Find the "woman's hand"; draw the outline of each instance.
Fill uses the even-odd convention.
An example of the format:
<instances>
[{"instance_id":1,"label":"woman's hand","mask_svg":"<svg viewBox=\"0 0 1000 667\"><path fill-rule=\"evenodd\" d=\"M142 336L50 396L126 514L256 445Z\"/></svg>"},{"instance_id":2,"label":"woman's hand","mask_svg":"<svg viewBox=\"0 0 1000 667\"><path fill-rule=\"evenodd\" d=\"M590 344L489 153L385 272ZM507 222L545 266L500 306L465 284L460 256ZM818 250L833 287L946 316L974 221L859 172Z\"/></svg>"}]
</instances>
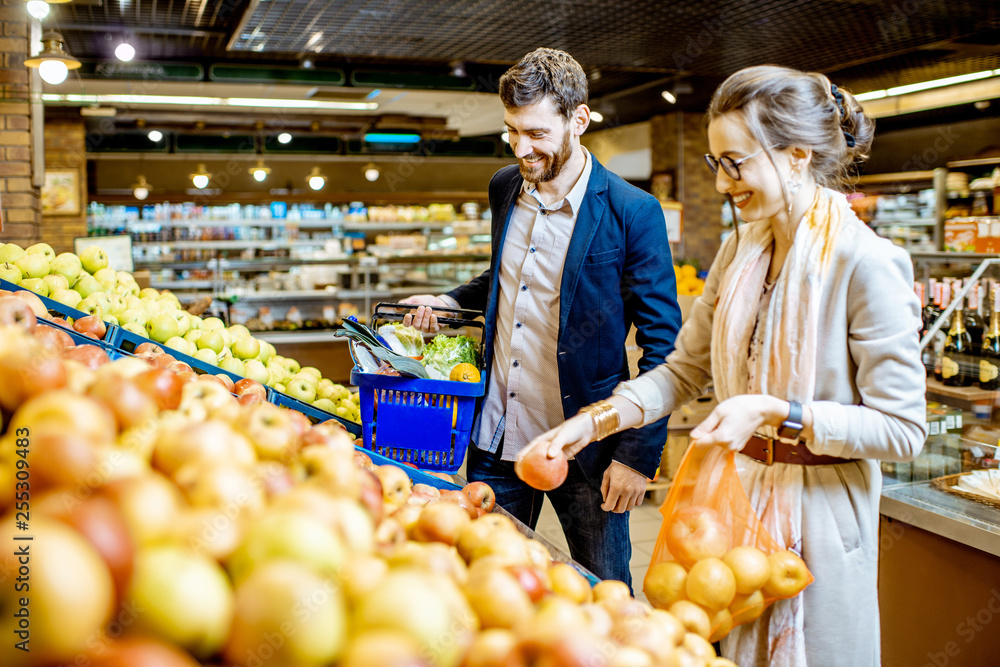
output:
<instances>
[{"instance_id":1,"label":"woman's hand","mask_svg":"<svg viewBox=\"0 0 1000 667\"><path fill-rule=\"evenodd\" d=\"M559 426L537 437L518 453L517 459L523 459L532 448L537 447L545 448L547 458L555 458L561 453L568 457L575 455L592 441L594 434L594 425L593 418L588 414L579 414L564 422Z\"/></svg>"},{"instance_id":2,"label":"woman's hand","mask_svg":"<svg viewBox=\"0 0 1000 667\"><path fill-rule=\"evenodd\" d=\"M789 414L789 402L772 396L761 394L748 394L732 397L720 403L704 421L691 431L690 436L693 442L700 446L718 445L733 451L740 451L759 428L764 425L780 426Z\"/></svg>"}]
</instances>

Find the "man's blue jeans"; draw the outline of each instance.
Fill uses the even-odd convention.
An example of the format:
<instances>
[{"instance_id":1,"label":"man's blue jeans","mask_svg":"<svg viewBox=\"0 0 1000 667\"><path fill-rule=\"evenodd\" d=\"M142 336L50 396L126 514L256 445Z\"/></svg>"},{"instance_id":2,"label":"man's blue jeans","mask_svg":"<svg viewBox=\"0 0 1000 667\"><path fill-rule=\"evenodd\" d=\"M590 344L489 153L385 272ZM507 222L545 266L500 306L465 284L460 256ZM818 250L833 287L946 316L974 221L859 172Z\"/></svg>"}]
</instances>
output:
<instances>
[{"instance_id":1,"label":"man's blue jeans","mask_svg":"<svg viewBox=\"0 0 1000 667\"><path fill-rule=\"evenodd\" d=\"M629 513L618 514L604 511L601 507L603 500L601 492L588 483L578 463L571 460L567 479L560 487L547 493L563 528L572 558L600 578L620 580L631 586L630 559ZM484 481L493 488L497 496L497 504L531 528L535 528L540 514L545 493L528 486L515 475L513 462L501 460L502 441L495 454L478 449L471 442L468 452L467 471L468 481Z\"/></svg>"}]
</instances>

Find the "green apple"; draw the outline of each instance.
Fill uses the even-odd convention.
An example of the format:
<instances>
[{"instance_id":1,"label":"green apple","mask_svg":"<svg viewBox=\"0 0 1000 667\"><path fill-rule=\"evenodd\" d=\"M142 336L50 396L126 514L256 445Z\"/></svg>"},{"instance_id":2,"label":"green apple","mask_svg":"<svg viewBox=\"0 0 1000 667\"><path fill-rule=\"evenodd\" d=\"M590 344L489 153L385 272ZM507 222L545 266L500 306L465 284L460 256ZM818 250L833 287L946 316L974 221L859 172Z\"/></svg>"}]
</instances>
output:
<instances>
[{"instance_id":1,"label":"green apple","mask_svg":"<svg viewBox=\"0 0 1000 667\"><path fill-rule=\"evenodd\" d=\"M117 317L126 310L125 298L119 294L110 295L109 305L107 309L109 313L113 314Z\"/></svg>"},{"instance_id":2,"label":"green apple","mask_svg":"<svg viewBox=\"0 0 1000 667\"><path fill-rule=\"evenodd\" d=\"M198 329L190 329L184 336L185 339L194 345L204 332Z\"/></svg>"},{"instance_id":3,"label":"green apple","mask_svg":"<svg viewBox=\"0 0 1000 667\"><path fill-rule=\"evenodd\" d=\"M106 291L110 291L118 286L118 278L116 272L110 268L106 267L100 269L93 274L95 279L104 287Z\"/></svg>"},{"instance_id":4,"label":"green apple","mask_svg":"<svg viewBox=\"0 0 1000 667\"><path fill-rule=\"evenodd\" d=\"M202 335L196 340L196 344L199 349L210 349L217 355L221 352L224 346L224 343L222 338L217 331L208 330L210 331L203 331Z\"/></svg>"},{"instance_id":5,"label":"green apple","mask_svg":"<svg viewBox=\"0 0 1000 667\"><path fill-rule=\"evenodd\" d=\"M300 379L310 384L314 389L314 390L318 390L318 385L319 381L314 375L300 371L292 376L292 379L296 380Z\"/></svg>"},{"instance_id":6,"label":"green apple","mask_svg":"<svg viewBox=\"0 0 1000 667\"><path fill-rule=\"evenodd\" d=\"M195 351L194 358L214 366L218 366L218 356L211 348L205 348Z\"/></svg>"},{"instance_id":7,"label":"green apple","mask_svg":"<svg viewBox=\"0 0 1000 667\"><path fill-rule=\"evenodd\" d=\"M172 545L158 545L138 550L124 608L143 610L132 618L134 626L129 630L160 638L183 649L204 660L221 650L226 644L234 613L234 594L225 572L216 561L185 547Z\"/></svg>"},{"instance_id":8,"label":"green apple","mask_svg":"<svg viewBox=\"0 0 1000 667\"><path fill-rule=\"evenodd\" d=\"M84 299L96 292L102 291L102 287L98 281L88 274L82 274L73 285L73 289L79 293Z\"/></svg>"},{"instance_id":9,"label":"green apple","mask_svg":"<svg viewBox=\"0 0 1000 667\"><path fill-rule=\"evenodd\" d=\"M7 262L0 264L0 279L2 279L12 283L17 284L24 278L23 274L19 268L15 264Z\"/></svg>"},{"instance_id":10,"label":"green apple","mask_svg":"<svg viewBox=\"0 0 1000 667\"><path fill-rule=\"evenodd\" d=\"M337 403L338 406L343 407L351 411L355 410L355 404L348 398L341 398Z\"/></svg>"},{"instance_id":11,"label":"green apple","mask_svg":"<svg viewBox=\"0 0 1000 667\"><path fill-rule=\"evenodd\" d=\"M213 331L226 328L224 322L220 319L216 317L203 318L200 328L209 331Z\"/></svg>"},{"instance_id":12,"label":"green apple","mask_svg":"<svg viewBox=\"0 0 1000 667\"><path fill-rule=\"evenodd\" d=\"M89 273L93 274L102 269L108 266L108 257L105 251L98 246L89 246L82 251L79 256L81 263L83 269Z\"/></svg>"},{"instance_id":13,"label":"green apple","mask_svg":"<svg viewBox=\"0 0 1000 667\"><path fill-rule=\"evenodd\" d=\"M200 316L190 315L191 329L194 330L200 330L202 327L203 321Z\"/></svg>"},{"instance_id":14,"label":"green apple","mask_svg":"<svg viewBox=\"0 0 1000 667\"><path fill-rule=\"evenodd\" d=\"M148 339L148 334L144 326L133 322L131 323L127 323L122 325L122 329L143 337Z\"/></svg>"},{"instance_id":15,"label":"green apple","mask_svg":"<svg viewBox=\"0 0 1000 667\"><path fill-rule=\"evenodd\" d=\"M74 253L59 253L50 263L50 272L64 276L70 285L74 284L79 277L82 271L82 265L79 258Z\"/></svg>"},{"instance_id":16,"label":"green apple","mask_svg":"<svg viewBox=\"0 0 1000 667\"><path fill-rule=\"evenodd\" d=\"M239 338L232 344L231 349L233 354L236 358L241 360L256 359L260 352L260 345L259 341L251 336L247 335L248 336Z\"/></svg>"},{"instance_id":17,"label":"green apple","mask_svg":"<svg viewBox=\"0 0 1000 667\"><path fill-rule=\"evenodd\" d=\"M127 285L136 284L136 281L134 277L131 273L124 271L117 271L116 273L119 285Z\"/></svg>"},{"instance_id":18,"label":"green apple","mask_svg":"<svg viewBox=\"0 0 1000 667\"><path fill-rule=\"evenodd\" d=\"M136 325L142 329L143 335L145 335L145 327L149 319L145 311L137 308L127 308L120 314L119 318L123 326L128 324L132 324Z\"/></svg>"},{"instance_id":19,"label":"green apple","mask_svg":"<svg viewBox=\"0 0 1000 667\"><path fill-rule=\"evenodd\" d=\"M110 313L106 313L102 315L102 320L109 324L118 325L120 324L118 318L114 315Z\"/></svg>"},{"instance_id":20,"label":"green apple","mask_svg":"<svg viewBox=\"0 0 1000 667\"><path fill-rule=\"evenodd\" d=\"M268 384L269 378L269 374L267 368L258 359L250 359L244 363L244 376L253 379L262 384Z\"/></svg>"},{"instance_id":21,"label":"green apple","mask_svg":"<svg viewBox=\"0 0 1000 667\"><path fill-rule=\"evenodd\" d=\"M290 374L294 375L298 373L301 369L300 364L296 360L286 357L282 357L284 363Z\"/></svg>"},{"instance_id":22,"label":"green apple","mask_svg":"<svg viewBox=\"0 0 1000 667\"><path fill-rule=\"evenodd\" d=\"M59 274L54 274L50 273L42 278L48 289L49 295L60 289L68 289L69 285L68 280L63 276Z\"/></svg>"},{"instance_id":23,"label":"green apple","mask_svg":"<svg viewBox=\"0 0 1000 667\"><path fill-rule=\"evenodd\" d=\"M337 391L337 385L327 378L322 378L319 382L317 388L317 396L321 398L333 399Z\"/></svg>"},{"instance_id":24,"label":"green apple","mask_svg":"<svg viewBox=\"0 0 1000 667\"><path fill-rule=\"evenodd\" d=\"M147 326L147 330L150 338L155 341L162 343L178 335L178 326L175 320L168 315L162 314L157 314L148 321Z\"/></svg>"},{"instance_id":25,"label":"green apple","mask_svg":"<svg viewBox=\"0 0 1000 667\"><path fill-rule=\"evenodd\" d=\"M138 297L144 299L148 298L159 299L159 292L155 288L147 287L139 291Z\"/></svg>"},{"instance_id":26,"label":"green apple","mask_svg":"<svg viewBox=\"0 0 1000 667\"><path fill-rule=\"evenodd\" d=\"M164 345L181 353L192 357L195 351L193 344L178 336L174 336L166 341Z\"/></svg>"},{"instance_id":27,"label":"green apple","mask_svg":"<svg viewBox=\"0 0 1000 667\"><path fill-rule=\"evenodd\" d=\"M45 243L38 243L28 247L25 251L28 254L42 254L50 263L56 256L51 246Z\"/></svg>"},{"instance_id":28,"label":"green apple","mask_svg":"<svg viewBox=\"0 0 1000 667\"><path fill-rule=\"evenodd\" d=\"M21 247L16 244L10 243L5 243L0 249L0 263L13 263L25 255L26 253Z\"/></svg>"},{"instance_id":29,"label":"green apple","mask_svg":"<svg viewBox=\"0 0 1000 667\"><path fill-rule=\"evenodd\" d=\"M167 313L167 314L175 319L178 325L179 334L178 335L182 337L188 333L190 329L190 322L188 314L182 310L174 310Z\"/></svg>"},{"instance_id":30,"label":"green apple","mask_svg":"<svg viewBox=\"0 0 1000 667\"><path fill-rule=\"evenodd\" d=\"M141 299L142 303L142 309L151 317L156 315L165 313L164 304L154 298L145 297Z\"/></svg>"},{"instance_id":31,"label":"green apple","mask_svg":"<svg viewBox=\"0 0 1000 667\"><path fill-rule=\"evenodd\" d=\"M227 357L220 360L219 363L220 368L242 377L245 376L245 368L243 362L233 357Z\"/></svg>"},{"instance_id":32,"label":"green apple","mask_svg":"<svg viewBox=\"0 0 1000 667\"><path fill-rule=\"evenodd\" d=\"M215 331L223 338L224 347L228 349L231 347L235 340L235 339L228 329L223 328Z\"/></svg>"},{"instance_id":33,"label":"green apple","mask_svg":"<svg viewBox=\"0 0 1000 667\"><path fill-rule=\"evenodd\" d=\"M318 381L323 378L322 373L319 369L314 367L310 367L303 367L298 371L301 373L307 373L313 375Z\"/></svg>"},{"instance_id":34,"label":"green apple","mask_svg":"<svg viewBox=\"0 0 1000 667\"><path fill-rule=\"evenodd\" d=\"M228 327L229 332L230 332L235 340L251 336L250 332L246 326L239 324L235 324Z\"/></svg>"},{"instance_id":35,"label":"green apple","mask_svg":"<svg viewBox=\"0 0 1000 667\"><path fill-rule=\"evenodd\" d=\"M129 295L124 297L126 309L130 309L143 310L144 305L141 299L133 295Z\"/></svg>"},{"instance_id":36,"label":"green apple","mask_svg":"<svg viewBox=\"0 0 1000 667\"><path fill-rule=\"evenodd\" d=\"M331 399L325 398L318 398L313 402L313 406L318 409L323 410L330 413L334 413L337 407Z\"/></svg>"},{"instance_id":37,"label":"green apple","mask_svg":"<svg viewBox=\"0 0 1000 667\"><path fill-rule=\"evenodd\" d=\"M111 295L104 292L93 292L89 298L95 299L101 306L103 310L107 311L110 309L111 301Z\"/></svg>"},{"instance_id":38,"label":"green apple","mask_svg":"<svg viewBox=\"0 0 1000 667\"><path fill-rule=\"evenodd\" d=\"M279 560L289 560L303 564L319 574L335 578L348 554L340 536L319 520L301 511L277 510L272 509L251 524L240 546L225 562L234 582L239 583L257 567L268 561Z\"/></svg>"},{"instance_id":39,"label":"green apple","mask_svg":"<svg viewBox=\"0 0 1000 667\"><path fill-rule=\"evenodd\" d=\"M43 297L47 297L49 293L47 284L41 278L26 278L21 281L20 286L25 288Z\"/></svg>"},{"instance_id":40,"label":"green apple","mask_svg":"<svg viewBox=\"0 0 1000 667\"><path fill-rule=\"evenodd\" d=\"M274 389L282 393L285 393L285 385L280 383L277 383L273 385Z\"/></svg>"},{"instance_id":41,"label":"green apple","mask_svg":"<svg viewBox=\"0 0 1000 667\"><path fill-rule=\"evenodd\" d=\"M60 289L50 294L50 298L58 302L71 308L77 308L82 300L81 295L76 291L69 289Z\"/></svg>"},{"instance_id":42,"label":"green apple","mask_svg":"<svg viewBox=\"0 0 1000 667\"><path fill-rule=\"evenodd\" d=\"M102 317L105 311L104 307L98 299L94 298L94 294L81 300L76 308L90 315L97 315L98 317Z\"/></svg>"},{"instance_id":43,"label":"green apple","mask_svg":"<svg viewBox=\"0 0 1000 667\"><path fill-rule=\"evenodd\" d=\"M272 344L266 341L260 341L261 351L258 358L262 363L267 364L269 360L276 354L276 351Z\"/></svg>"},{"instance_id":44,"label":"green apple","mask_svg":"<svg viewBox=\"0 0 1000 667\"><path fill-rule=\"evenodd\" d=\"M300 376L295 376L286 385L285 393L293 398L308 403L312 403L316 398L316 386L310 383Z\"/></svg>"},{"instance_id":45,"label":"green apple","mask_svg":"<svg viewBox=\"0 0 1000 667\"><path fill-rule=\"evenodd\" d=\"M40 279L49 273L49 262L43 254L26 254L14 262L14 263L21 271L25 278L35 278Z\"/></svg>"}]
</instances>

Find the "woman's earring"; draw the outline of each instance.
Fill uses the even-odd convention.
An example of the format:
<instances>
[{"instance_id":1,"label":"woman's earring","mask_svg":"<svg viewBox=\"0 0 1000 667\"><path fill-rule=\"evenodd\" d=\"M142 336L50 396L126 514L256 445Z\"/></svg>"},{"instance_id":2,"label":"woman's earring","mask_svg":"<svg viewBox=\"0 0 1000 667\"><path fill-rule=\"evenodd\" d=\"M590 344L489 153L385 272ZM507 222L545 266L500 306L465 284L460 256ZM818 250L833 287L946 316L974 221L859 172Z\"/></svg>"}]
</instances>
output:
<instances>
[{"instance_id":1,"label":"woman's earring","mask_svg":"<svg viewBox=\"0 0 1000 667\"><path fill-rule=\"evenodd\" d=\"M801 177L797 166L793 166L789 178L786 182L786 184L789 194L788 208L787 212L790 218L791 215L795 197L802 185Z\"/></svg>"}]
</instances>

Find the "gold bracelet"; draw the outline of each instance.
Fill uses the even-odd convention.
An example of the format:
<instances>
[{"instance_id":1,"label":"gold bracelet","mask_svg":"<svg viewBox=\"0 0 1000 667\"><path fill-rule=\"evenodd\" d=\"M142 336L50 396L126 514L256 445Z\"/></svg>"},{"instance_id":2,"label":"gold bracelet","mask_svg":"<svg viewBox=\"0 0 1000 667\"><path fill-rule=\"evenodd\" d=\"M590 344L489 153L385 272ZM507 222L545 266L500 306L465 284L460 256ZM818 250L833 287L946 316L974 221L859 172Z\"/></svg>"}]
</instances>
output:
<instances>
[{"instance_id":1,"label":"gold bracelet","mask_svg":"<svg viewBox=\"0 0 1000 667\"><path fill-rule=\"evenodd\" d=\"M606 400L601 400L580 409L580 413L585 413L590 415L593 421L595 429L595 434L594 441L602 440L617 432L620 425L620 414L613 404Z\"/></svg>"}]
</instances>

